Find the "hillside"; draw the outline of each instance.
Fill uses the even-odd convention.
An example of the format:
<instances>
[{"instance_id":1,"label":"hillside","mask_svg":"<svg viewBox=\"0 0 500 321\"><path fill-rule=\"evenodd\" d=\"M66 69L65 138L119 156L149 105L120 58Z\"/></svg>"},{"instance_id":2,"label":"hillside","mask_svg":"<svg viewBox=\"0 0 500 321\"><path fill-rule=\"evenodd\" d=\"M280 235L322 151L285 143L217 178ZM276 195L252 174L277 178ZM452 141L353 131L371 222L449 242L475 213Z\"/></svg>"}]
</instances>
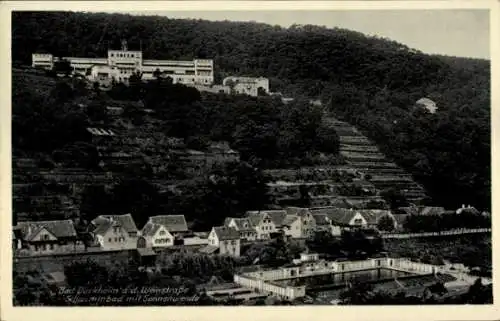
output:
<instances>
[{"instance_id":1,"label":"hillside","mask_svg":"<svg viewBox=\"0 0 500 321\"><path fill-rule=\"evenodd\" d=\"M120 40L126 37L130 48L142 49L146 58L165 59L213 58L216 68L216 80L230 74L269 77L272 90L296 97L320 98L334 117L357 127L363 134L376 143L381 151L410 173L425 186L434 202L451 208L466 202L487 210L490 206L490 82L489 61L427 55L387 39L368 37L356 32L312 26L295 26L284 28L257 23L213 22L194 20L179 20L157 17L59 12L61 13L13 13L12 55L21 62L30 63L30 52L47 51L57 55L86 56L104 56L108 47L118 47ZM416 101L425 96L435 101L439 109L435 115L412 111Z\"/></svg>"}]
</instances>

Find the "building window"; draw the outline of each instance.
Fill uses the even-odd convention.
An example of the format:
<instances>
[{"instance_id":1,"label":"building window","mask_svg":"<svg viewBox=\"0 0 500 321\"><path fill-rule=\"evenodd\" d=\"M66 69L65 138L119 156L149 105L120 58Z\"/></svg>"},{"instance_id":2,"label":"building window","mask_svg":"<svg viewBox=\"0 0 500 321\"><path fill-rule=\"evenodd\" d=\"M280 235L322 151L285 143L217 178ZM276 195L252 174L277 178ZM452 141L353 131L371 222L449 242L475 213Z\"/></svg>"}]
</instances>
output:
<instances>
[{"instance_id":1,"label":"building window","mask_svg":"<svg viewBox=\"0 0 500 321\"><path fill-rule=\"evenodd\" d=\"M232 240L231 243L232 245L236 245L236 240Z\"/></svg>"},{"instance_id":2,"label":"building window","mask_svg":"<svg viewBox=\"0 0 500 321\"><path fill-rule=\"evenodd\" d=\"M166 232L162 230L162 231L159 232L159 235L162 236L166 234Z\"/></svg>"},{"instance_id":3,"label":"building window","mask_svg":"<svg viewBox=\"0 0 500 321\"><path fill-rule=\"evenodd\" d=\"M360 219L355 219L354 222L355 225L361 225L362 224L362 220Z\"/></svg>"},{"instance_id":4,"label":"building window","mask_svg":"<svg viewBox=\"0 0 500 321\"><path fill-rule=\"evenodd\" d=\"M42 236L42 240L49 240L49 235L46 234Z\"/></svg>"},{"instance_id":5,"label":"building window","mask_svg":"<svg viewBox=\"0 0 500 321\"><path fill-rule=\"evenodd\" d=\"M108 242L112 242L112 238L110 238L109 237Z\"/></svg>"},{"instance_id":6,"label":"building window","mask_svg":"<svg viewBox=\"0 0 500 321\"><path fill-rule=\"evenodd\" d=\"M51 250L55 249L54 248L54 244L49 244L50 251Z\"/></svg>"},{"instance_id":7,"label":"building window","mask_svg":"<svg viewBox=\"0 0 500 321\"><path fill-rule=\"evenodd\" d=\"M42 246L41 246L43 251L47 250L46 249L46 244L42 244Z\"/></svg>"}]
</instances>

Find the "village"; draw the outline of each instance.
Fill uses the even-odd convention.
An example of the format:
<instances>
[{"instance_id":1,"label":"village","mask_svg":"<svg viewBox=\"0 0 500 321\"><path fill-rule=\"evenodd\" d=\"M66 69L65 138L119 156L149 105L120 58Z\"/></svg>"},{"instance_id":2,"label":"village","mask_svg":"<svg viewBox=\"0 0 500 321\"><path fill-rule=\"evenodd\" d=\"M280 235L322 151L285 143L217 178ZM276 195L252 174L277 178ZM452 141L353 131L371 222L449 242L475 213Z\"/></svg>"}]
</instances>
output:
<instances>
[{"instance_id":1,"label":"village","mask_svg":"<svg viewBox=\"0 0 500 321\"><path fill-rule=\"evenodd\" d=\"M189 213L151 213L142 224L134 220L134 213L90 213L91 220L82 219L80 213L81 193L85 186L94 184L111 185L119 181L119 173L133 166L140 166L146 157L152 174L148 178L159 190L180 193L190 189L190 181L216 166L240 162L240 152L225 141L210 141L203 150L194 148L183 139L168 136L153 129L154 120L133 126L123 120L124 106L102 105L109 122L98 121L86 129L83 139L97 150L98 169L90 170L79 164L69 166L40 161L32 157L13 156L14 223L12 234L13 261L19 271L47 270L49 277L64 284L64 258L97 258L103 255L133 257L141 269L154 271L162 268L156 257L173 253L198 253L202 255L242 258L253 244L275 244L281 242L301 247L292 260L273 267L260 266L259 258L235 271L231 282L206 289L206 293L215 300L250 301L272 296L284 300L306 299L310 290L318 288L316 277L334 278L323 280L339 289L360 276L372 282L386 280L385 289L419 293L435 282L442 282L457 296L479 279L470 275L471 269L460 262L431 263L420 262L385 251L333 257L312 251L307 245L318 241L318 236L344 243L348 235L362 235L363 240L389 240L396 243L401 239L441 238L490 233L491 214L466 203L451 209L427 204L428 197L423 187L401 168L386 157L377 146L353 126L330 115L324 116L323 123L336 131L340 141L340 154L345 163L333 165L326 157L322 164L292 168L276 168L263 170L272 180L266 184L273 203L272 208L253 208L237 216L220 215L224 220L208 229L200 229ZM166 76L177 83L211 94L262 96L278 96L285 105L294 100L269 90L269 79L262 77L225 77L221 85L214 84L214 66L212 60L175 61L143 60L141 51L130 51L124 41L121 50L108 50L108 58L56 58L49 54L32 54L32 69L50 70L63 61L69 64L71 77L82 77L105 91L118 81L127 84L136 71L146 81ZM394 206L387 201L391 199L390 190L409 201L405 206ZM182 168L182 177L173 180L165 159ZM415 103L432 114L437 108L433 101L425 98ZM42 184L63 188L63 192L37 193L36 187ZM142 107L139 112L147 118L156 112ZM430 278L425 281L413 283L415 276ZM491 278L482 278L484 285L491 284ZM426 223L440 220L435 228ZM313 105L321 106L321 101L309 101ZM331 304L335 301L330 298L323 303ZM81 103L80 107L85 110L89 105ZM64 160L64 152L57 156Z\"/></svg>"}]
</instances>

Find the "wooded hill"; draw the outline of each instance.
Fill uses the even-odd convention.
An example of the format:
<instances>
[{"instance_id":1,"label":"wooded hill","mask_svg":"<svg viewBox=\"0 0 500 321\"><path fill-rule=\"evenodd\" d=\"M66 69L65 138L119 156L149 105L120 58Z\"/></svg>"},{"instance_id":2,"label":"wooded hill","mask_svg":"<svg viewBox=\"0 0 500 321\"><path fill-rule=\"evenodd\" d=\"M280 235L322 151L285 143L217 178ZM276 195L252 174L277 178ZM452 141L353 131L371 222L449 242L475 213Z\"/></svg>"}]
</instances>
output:
<instances>
[{"instance_id":1,"label":"wooded hill","mask_svg":"<svg viewBox=\"0 0 500 321\"><path fill-rule=\"evenodd\" d=\"M353 31L312 26L295 26L284 28L259 23L215 22L196 20L178 20L161 17L132 16L115 14L24 12L13 14L12 55L16 61L30 63L32 52L47 51L59 56L104 57L108 48L119 48L121 39L127 39L130 49L143 49L144 57L151 59L174 59L213 58L215 63L217 81L229 74L269 77L272 90L296 97L321 98L330 111L338 118L348 121L362 130L364 134L378 143L382 151L417 177L426 187L436 202L453 208L459 203L470 203L480 208L490 209L490 61L427 55L390 40L371 37ZM414 110L415 100L426 96L437 103L439 111L434 115Z\"/></svg>"}]
</instances>

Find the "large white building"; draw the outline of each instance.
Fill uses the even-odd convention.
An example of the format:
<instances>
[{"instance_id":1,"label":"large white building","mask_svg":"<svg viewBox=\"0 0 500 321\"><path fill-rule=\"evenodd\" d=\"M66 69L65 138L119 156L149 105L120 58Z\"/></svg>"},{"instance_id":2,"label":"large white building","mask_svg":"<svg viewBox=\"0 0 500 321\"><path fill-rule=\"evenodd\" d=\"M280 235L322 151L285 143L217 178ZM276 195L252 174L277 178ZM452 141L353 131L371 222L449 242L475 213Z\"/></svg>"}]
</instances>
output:
<instances>
[{"instance_id":1,"label":"large white building","mask_svg":"<svg viewBox=\"0 0 500 321\"><path fill-rule=\"evenodd\" d=\"M199 85L208 86L213 84L214 80L214 75L213 60L205 59L195 59L191 61L161 60L144 60L141 51L132 51L127 49L126 42L122 42L122 50L108 50L108 58L92 58L64 57L61 59L69 61L74 73L85 75L89 80L98 82L102 84L110 83L112 80L127 83L131 75L137 72L142 73L142 80L150 80L155 78L155 71L159 71L163 77L171 77L174 83L180 83L188 85ZM54 65L60 59L50 54L44 54L36 53L32 55L32 66L35 68L52 69Z\"/></svg>"},{"instance_id":2,"label":"large white building","mask_svg":"<svg viewBox=\"0 0 500 321\"><path fill-rule=\"evenodd\" d=\"M263 90L266 94L270 94L269 85L269 79L262 77L255 78L253 77L242 77L232 76L226 77L223 81L223 85L226 86L231 87L235 94L244 94L252 96L259 96L259 89Z\"/></svg>"}]
</instances>

